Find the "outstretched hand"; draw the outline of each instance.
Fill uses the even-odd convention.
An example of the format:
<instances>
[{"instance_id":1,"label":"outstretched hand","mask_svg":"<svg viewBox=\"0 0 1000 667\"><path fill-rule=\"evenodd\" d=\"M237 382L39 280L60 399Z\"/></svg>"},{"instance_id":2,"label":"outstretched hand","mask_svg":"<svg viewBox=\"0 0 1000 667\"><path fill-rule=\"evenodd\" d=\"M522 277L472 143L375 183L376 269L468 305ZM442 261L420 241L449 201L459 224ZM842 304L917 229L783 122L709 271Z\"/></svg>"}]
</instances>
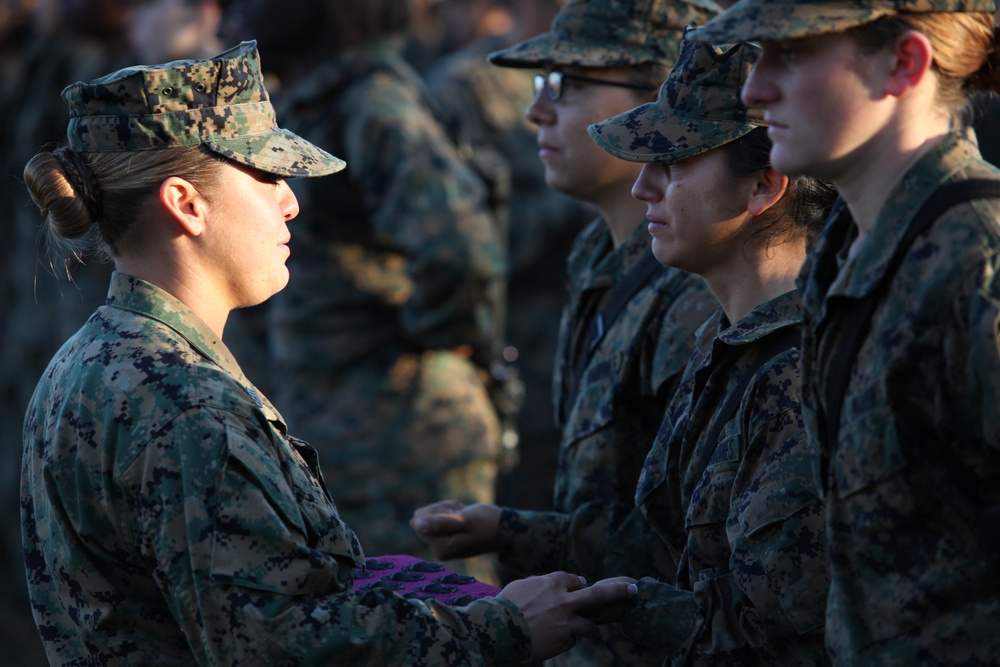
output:
<instances>
[{"instance_id":1,"label":"outstretched hand","mask_svg":"<svg viewBox=\"0 0 1000 667\"><path fill-rule=\"evenodd\" d=\"M599 610L621 605L635 593L635 587L626 580L605 580L587 588L582 577L562 572L556 572L542 576L530 577L512 582L505 587L499 595L515 603L523 613L531 629L531 648L533 661L544 660L572 648L579 636L595 636L599 624L592 618L599 615Z\"/></svg>"},{"instance_id":2,"label":"outstretched hand","mask_svg":"<svg viewBox=\"0 0 1000 667\"><path fill-rule=\"evenodd\" d=\"M599 604L595 604L582 611L582 615L598 624L621 622L628 607L628 598L625 599L615 599ZM630 577L620 576L612 578L603 579L595 583L592 587L599 587L622 584L631 590L636 589L637 580Z\"/></svg>"},{"instance_id":3,"label":"outstretched hand","mask_svg":"<svg viewBox=\"0 0 1000 667\"><path fill-rule=\"evenodd\" d=\"M452 500L445 500L422 507L416 510L409 524L424 543L426 543L438 560L448 560L460 558L467 558L497 550L497 535L501 512L501 508L495 505L479 503L468 505Z\"/></svg>"}]
</instances>

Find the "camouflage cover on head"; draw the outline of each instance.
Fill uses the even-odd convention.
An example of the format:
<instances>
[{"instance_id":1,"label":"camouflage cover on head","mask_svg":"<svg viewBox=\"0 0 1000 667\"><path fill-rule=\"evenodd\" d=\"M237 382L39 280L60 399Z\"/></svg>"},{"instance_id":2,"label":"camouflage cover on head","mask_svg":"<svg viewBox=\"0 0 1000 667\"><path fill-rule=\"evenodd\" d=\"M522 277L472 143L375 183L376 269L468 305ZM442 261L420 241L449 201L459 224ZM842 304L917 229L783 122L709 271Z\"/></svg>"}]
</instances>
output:
<instances>
[{"instance_id":1,"label":"camouflage cover on head","mask_svg":"<svg viewBox=\"0 0 1000 667\"><path fill-rule=\"evenodd\" d=\"M620 159L635 162L676 162L721 146L765 125L762 109L747 109L740 100L740 92L760 49L750 43L741 43L726 49L692 40L692 36L703 29L688 28L685 32L678 61L661 87L657 100L589 127L588 132L601 148Z\"/></svg>"},{"instance_id":2,"label":"camouflage cover on head","mask_svg":"<svg viewBox=\"0 0 1000 667\"><path fill-rule=\"evenodd\" d=\"M649 62L672 63L676 59L684 25L702 25L720 10L713 0L571 0L554 18L550 31L508 48L489 55L489 61L498 66L527 68L548 65L573 65L585 67L608 67L631 66Z\"/></svg>"},{"instance_id":3,"label":"camouflage cover on head","mask_svg":"<svg viewBox=\"0 0 1000 667\"><path fill-rule=\"evenodd\" d=\"M62 96L69 106L70 118L67 135L70 148L78 152L142 151L203 144L213 151L236 162L270 173L288 177L320 176L337 172L344 168L345 162L277 125L275 113L263 84L256 41L247 41L210 59L174 61L163 65L129 67L91 81L72 84L63 90Z\"/></svg>"},{"instance_id":4,"label":"camouflage cover on head","mask_svg":"<svg viewBox=\"0 0 1000 667\"><path fill-rule=\"evenodd\" d=\"M800 38L841 31L871 22L884 16L908 13L967 12L996 12L995 0L846 0L838 2L827 2L820 0L741 0L707 24L697 38L702 41L719 44L741 41L764 41Z\"/></svg>"}]
</instances>

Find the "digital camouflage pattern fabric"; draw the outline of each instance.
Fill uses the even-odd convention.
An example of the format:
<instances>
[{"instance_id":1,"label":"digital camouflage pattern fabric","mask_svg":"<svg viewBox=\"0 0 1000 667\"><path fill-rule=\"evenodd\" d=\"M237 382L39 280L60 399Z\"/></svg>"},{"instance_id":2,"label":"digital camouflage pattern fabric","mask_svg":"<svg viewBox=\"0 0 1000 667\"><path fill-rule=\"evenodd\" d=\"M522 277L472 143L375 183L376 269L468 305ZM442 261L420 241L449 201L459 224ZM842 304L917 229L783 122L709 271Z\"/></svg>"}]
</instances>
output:
<instances>
[{"instance_id":1,"label":"digital camouflage pattern fabric","mask_svg":"<svg viewBox=\"0 0 1000 667\"><path fill-rule=\"evenodd\" d=\"M705 42L724 44L742 41L769 41L801 38L842 31L874 21L885 16L908 13L955 12L996 12L995 0L843 0L831 2L822 0L741 0L706 25L696 38Z\"/></svg>"},{"instance_id":2,"label":"digital camouflage pattern fabric","mask_svg":"<svg viewBox=\"0 0 1000 667\"><path fill-rule=\"evenodd\" d=\"M588 128L589 135L607 152L621 159L633 162L657 162L672 163L695 156L734 140L765 124L762 109L747 109L740 101L740 92L759 52L759 47L745 43L724 47L698 43L692 37L699 29L685 30L685 36L677 62L660 89L657 101L639 107Z\"/></svg>"},{"instance_id":3,"label":"digital camouflage pattern fabric","mask_svg":"<svg viewBox=\"0 0 1000 667\"><path fill-rule=\"evenodd\" d=\"M554 377L555 410L562 434L552 511L532 512L509 508L503 510L498 535L500 561L513 572L524 575L559 570L575 571L590 580L619 575L638 577L653 572L673 572L676 564L657 536L634 513L634 493L643 462L694 345L694 334L718 304L700 277L663 266L635 294L617 320L608 327L578 376L577 361L591 343L590 322L615 285L649 256L651 239L641 223L624 243L614 250L606 223L599 217L580 234L569 260L570 294L563 312ZM660 664L660 659L610 627L602 628L600 641L580 640L572 651L556 658L568 664L588 660L597 664Z\"/></svg>"},{"instance_id":4,"label":"digital camouflage pattern fabric","mask_svg":"<svg viewBox=\"0 0 1000 667\"><path fill-rule=\"evenodd\" d=\"M508 67L532 68L553 65L588 67L624 67L650 62L671 63L676 59L685 25L702 25L720 10L713 0L570 0L553 21L550 31L505 49L490 54L489 59L493 64Z\"/></svg>"},{"instance_id":5,"label":"digital camouflage pattern fabric","mask_svg":"<svg viewBox=\"0 0 1000 667\"><path fill-rule=\"evenodd\" d=\"M953 206L913 243L880 302L851 371L842 409L838 442L828 443L819 416L827 411L825 388L832 371L831 355L844 323L840 313L874 288L914 214L935 189L947 182L977 178L1000 180L1000 171L982 160L971 133L958 130L914 164L890 194L869 237L848 256L857 231L846 208L837 210L803 270L799 281L806 309L803 352L804 412L811 440L821 449L816 466L826 497L833 583L827 617L827 643L835 663L842 665L991 664L1000 653L996 619L1000 617L1000 535L995 518L1000 511L1000 282L1000 200L979 200ZM826 278L813 269L822 262L840 268Z\"/></svg>"},{"instance_id":6,"label":"digital camouflage pattern fabric","mask_svg":"<svg viewBox=\"0 0 1000 667\"><path fill-rule=\"evenodd\" d=\"M295 430L317 447L325 475L338 490L337 503L371 554L402 553L432 557L407 523L415 508L449 496L467 502L492 502L499 450L499 422L486 388L488 363L493 359L507 263L496 222L489 212L483 181L463 162L432 113L422 82L388 42L377 42L343 52L320 65L288 93L282 116L302 136L343 156L350 166L342 175L323 182L292 181L302 212L292 228L289 286L271 300L271 340L278 395Z\"/></svg>"},{"instance_id":7,"label":"digital camouflage pattern fabric","mask_svg":"<svg viewBox=\"0 0 1000 667\"><path fill-rule=\"evenodd\" d=\"M519 663L529 658L528 627L517 608L500 598L482 599L461 608L403 598L385 589L356 593L351 571L365 562L356 535L339 517L319 470L315 449L288 434L284 419L247 379L211 329L175 298L149 283L116 272L106 302L56 355L38 386L25 420L21 508L27 575L34 612L51 664L254 664L267 665L348 664L453 665Z\"/></svg>"},{"instance_id":8,"label":"digital camouflage pattern fabric","mask_svg":"<svg viewBox=\"0 0 1000 667\"><path fill-rule=\"evenodd\" d=\"M729 395L737 390L739 374L768 349L770 338L802 323L802 305L796 292L789 292L756 307L732 325L721 309L699 330L696 348L645 462L634 501L679 562L675 580L666 572L643 578L621 625L627 634L641 644L663 652L666 665L827 665L823 639L823 625L829 582L823 503L813 477L813 451L807 439L800 407L800 354L794 347L777 354L757 370L743 391L736 414L727 418L716 440L709 442L710 427Z\"/></svg>"},{"instance_id":9,"label":"digital camouflage pattern fabric","mask_svg":"<svg viewBox=\"0 0 1000 667\"><path fill-rule=\"evenodd\" d=\"M266 172L289 177L318 176L333 173L345 168L342 160L277 126L275 113L263 84L255 41L247 41L211 59L179 61L156 66L132 66L91 81L74 83L61 93L69 107L70 117L67 135L69 147L78 152L100 152L162 149L177 146L205 145L213 151L237 162Z\"/></svg>"}]
</instances>

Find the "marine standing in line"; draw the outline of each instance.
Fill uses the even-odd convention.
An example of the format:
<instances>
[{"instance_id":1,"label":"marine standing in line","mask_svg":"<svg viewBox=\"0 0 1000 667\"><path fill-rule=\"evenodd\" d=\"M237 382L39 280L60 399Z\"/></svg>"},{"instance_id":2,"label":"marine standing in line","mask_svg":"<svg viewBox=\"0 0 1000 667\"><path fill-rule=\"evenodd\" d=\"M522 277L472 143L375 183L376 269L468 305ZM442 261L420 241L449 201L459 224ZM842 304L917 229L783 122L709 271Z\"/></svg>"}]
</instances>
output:
<instances>
[{"instance_id":1,"label":"marine standing in line","mask_svg":"<svg viewBox=\"0 0 1000 667\"><path fill-rule=\"evenodd\" d=\"M842 198L798 281L805 305L803 352L803 406L810 438L818 450L816 470L825 495L832 578L826 625L828 651L837 665L989 665L1000 656L1000 428L1000 329L1000 172L982 159L964 113L972 91L1000 91L994 1L976 0L838 2L775 0L742 0L699 35L711 41L760 40L763 51L742 93L748 105L763 108L770 123L773 166L786 173L820 175L833 181Z\"/></svg>"}]
</instances>

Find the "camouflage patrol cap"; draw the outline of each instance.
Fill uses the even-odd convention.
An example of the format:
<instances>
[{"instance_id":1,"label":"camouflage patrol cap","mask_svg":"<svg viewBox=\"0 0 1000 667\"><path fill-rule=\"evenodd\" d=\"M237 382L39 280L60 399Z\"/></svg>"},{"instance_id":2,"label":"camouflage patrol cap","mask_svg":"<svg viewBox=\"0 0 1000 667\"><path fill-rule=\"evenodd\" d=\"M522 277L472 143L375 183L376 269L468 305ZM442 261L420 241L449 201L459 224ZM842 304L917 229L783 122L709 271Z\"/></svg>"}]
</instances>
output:
<instances>
[{"instance_id":1,"label":"camouflage patrol cap","mask_svg":"<svg viewBox=\"0 0 1000 667\"><path fill-rule=\"evenodd\" d=\"M570 0L554 18L550 31L487 56L492 64L507 67L524 68L548 65L572 65L584 67L609 67L632 66L648 62L672 63L676 58L684 25L704 23L718 12L719 8L713 0Z\"/></svg>"},{"instance_id":2,"label":"camouflage patrol cap","mask_svg":"<svg viewBox=\"0 0 1000 667\"><path fill-rule=\"evenodd\" d=\"M69 107L70 117L67 133L69 147L76 152L109 152L154 150L174 147L204 145L212 151L236 162L269 173L287 177L321 176L339 171L346 165L343 161L277 125L275 113L263 84L256 41L247 41L212 58L203 60L180 60L161 65L129 67L91 81L72 84L61 92Z\"/></svg>"},{"instance_id":3,"label":"camouflage patrol cap","mask_svg":"<svg viewBox=\"0 0 1000 667\"><path fill-rule=\"evenodd\" d=\"M689 37L701 29L687 29L677 62L660 89L657 100L588 127L589 135L607 152L625 161L674 163L716 148L734 140L765 124L762 110L746 108L740 100L740 92L760 49L756 45L741 43L724 48L695 41Z\"/></svg>"},{"instance_id":4,"label":"camouflage patrol cap","mask_svg":"<svg viewBox=\"0 0 1000 667\"><path fill-rule=\"evenodd\" d=\"M706 29L698 38L709 43L730 43L738 41L766 41L801 38L842 31L874 21L884 16L913 13L982 12L996 12L996 2L991 0L845 0L830 2L819 0L741 0L706 25Z\"/></svg>"}]
</instances>

